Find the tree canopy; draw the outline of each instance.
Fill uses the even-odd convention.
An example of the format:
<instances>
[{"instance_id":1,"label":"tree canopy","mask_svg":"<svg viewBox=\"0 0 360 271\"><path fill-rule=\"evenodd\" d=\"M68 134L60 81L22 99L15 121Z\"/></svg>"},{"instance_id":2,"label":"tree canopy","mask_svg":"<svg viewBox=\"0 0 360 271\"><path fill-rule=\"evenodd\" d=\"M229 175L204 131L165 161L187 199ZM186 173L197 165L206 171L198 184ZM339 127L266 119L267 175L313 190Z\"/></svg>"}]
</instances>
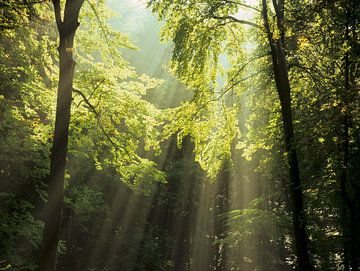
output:
<instances>
[{"instance_id":1,"label":"tree canopy","mask_svg":"<svg viewBox=\"0 0 360 271\"><path fill-rule=\"evenodd\" d=\"M355 271L360 269L360 211L360 4L354 0L319 1L251 0L150 0L146 4L140 1L97 0L0 0L0 270L87 270L156 271L243 270Z\"/></svg>"}]
</instances>

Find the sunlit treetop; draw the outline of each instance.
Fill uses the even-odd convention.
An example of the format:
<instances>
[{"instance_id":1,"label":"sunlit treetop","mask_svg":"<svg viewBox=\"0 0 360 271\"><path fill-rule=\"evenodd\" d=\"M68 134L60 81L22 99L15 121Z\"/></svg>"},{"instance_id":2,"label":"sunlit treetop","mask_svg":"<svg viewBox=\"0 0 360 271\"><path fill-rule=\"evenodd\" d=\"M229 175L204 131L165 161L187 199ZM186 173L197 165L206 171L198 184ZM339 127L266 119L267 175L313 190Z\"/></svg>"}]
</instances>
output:
<instances>
[{"instance_id":1,"label":"sunlit treetop","mask_svg":"<svg viewBox=\"0 0 360 271\"><path fill-rule=\"evenodd\" d=\"M251 78L248 73L255 70L248 67L253 66L245 41L245 35L249 35L249 28L259 28L256 23L248 20L252 19L251 11L247 16L243 10L258 11L255 5L251 6L239 1L149 1L150 8L158 14L160 20L164 20L165 24L162 31L162 39L174 41L171 65L173 72L194 91L194 99L189 103L184 103L180 109L172 113L183 125L176 125L174 121L166 126L166 131L178 132L180 136L191 135L195 144L196 158L213 178L221 168L223 161L231 157L231 145L239 136L237 113L240 109L239 98L244 89L246 81Z\"/></svg>"}]
</instances>

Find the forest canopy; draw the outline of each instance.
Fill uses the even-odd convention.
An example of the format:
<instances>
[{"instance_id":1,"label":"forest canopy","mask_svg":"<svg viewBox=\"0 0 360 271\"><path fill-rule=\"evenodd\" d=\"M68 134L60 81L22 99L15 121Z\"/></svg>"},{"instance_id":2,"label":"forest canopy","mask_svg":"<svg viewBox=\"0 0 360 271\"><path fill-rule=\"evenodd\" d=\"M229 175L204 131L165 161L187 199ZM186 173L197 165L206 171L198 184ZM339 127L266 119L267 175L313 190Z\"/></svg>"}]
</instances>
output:
<instances>
[{"instance_id":1,"label":"forest canopy","mask_svg":"<svg viewBox=\"0 0 360 271\"><path fill-rule=\"evenodd\" d=\"M58 0L0 0L0 270L58 271L62 270L171 271L232 270L297 271L360 270L360 19L360 3L355 0L314 1L304 0L187 0Z\"/></svg>"}]
</instances>

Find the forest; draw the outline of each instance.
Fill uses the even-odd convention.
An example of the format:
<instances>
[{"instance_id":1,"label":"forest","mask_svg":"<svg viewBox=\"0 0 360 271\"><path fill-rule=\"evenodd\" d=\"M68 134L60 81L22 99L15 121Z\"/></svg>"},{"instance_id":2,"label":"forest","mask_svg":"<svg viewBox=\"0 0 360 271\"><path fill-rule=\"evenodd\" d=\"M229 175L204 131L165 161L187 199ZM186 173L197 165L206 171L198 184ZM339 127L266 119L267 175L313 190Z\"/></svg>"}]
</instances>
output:
<instances>
[{"instance_id":1,"label":"forest","mask_svg":"<svg viewBox=\"0 0 360 271\"><path fill-rule=\"evenodd\" d=\"M0 270L25 271L355 271L360 270L360 0L0 0Z\"/></svg>"}]
</instances>

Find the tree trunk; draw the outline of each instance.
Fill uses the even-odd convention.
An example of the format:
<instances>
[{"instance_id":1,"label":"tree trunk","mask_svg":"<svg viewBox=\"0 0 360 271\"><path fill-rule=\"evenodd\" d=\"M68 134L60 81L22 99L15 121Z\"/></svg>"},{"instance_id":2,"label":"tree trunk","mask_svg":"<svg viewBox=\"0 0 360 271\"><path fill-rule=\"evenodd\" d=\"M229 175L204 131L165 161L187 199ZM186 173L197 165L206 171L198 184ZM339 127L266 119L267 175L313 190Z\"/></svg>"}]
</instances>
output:
<instances>
[{"instance_id":1,"label":"tree trunk","mask_svg":"<svg viewBox=\"0 0 360 271\"><path fill-rule=\"evenodd\" d=\"M277 75L275 75L275 79L279 97L280 98L282 115L285 143L285 150L287 154L287 160L288 162L291 192L292 214L296 254L298 259L299 269L303 271L313 270L312 269L308 252L308 238L306 232L306 221L304 212L302 188L301 186L298 161L296 149L293 143L294 137L294 131L292 117L292 113L290 92L290 88L286 66L281 63L284 59L278 59L276 64L273 59L273 65L279 65L273 70L278 70ZM281 49L277 45L277 49ZM282 58L281 53L280 54L280 58Z\"/></svg>"},{"instance_id":2,"label":"tree trunk","mask_svg":"<svg viewBox=\"0 0 360 271\"><path fill-rule=\"evenodd\" d=\"M347 259L350 255L350 262L351 270L358 270L359 266L358 261L358 251L357 232L356 209L354 202L349 195L348 190L348 185L349 155L349 148L350 136L349 132L351 119L349 105L351 102L350 71L350 60L349 51L346 51L344 58L344 88L345 92L342 98L342 111L344 111L343 122L343 157L341 174L340 179L340 190L346 209L343 213L344 228L348 227L348 231L344 229L345 234L344 239L344 265L348 266ZM345 41L350 43L350 36L349 32L350 24L350 8L348 3L346 3L346 8Z\"/></svg>"},{"instance_id":3,"label":"tree trunk","mask_svg":"<svg viewBox=\"0 0 360 271\"><path fill-rule=\"evenodd\" d=\"M56 256L60 230L64 189L64 181L68 141L68 134L70 118L70 112L72 97L74 71L75 63L73 59L73 48L75 32L79 25L78 20L79 13L84 0L75 0L71 1L67 0L65 5L64 20L61 19L61 9L59 0L53 0L56 21L60 37L59 54L60 72L59 77L54 138L51 153L51 157L50 174L48 180L48 199L45 211L45 228L44 226L42 245L40 253L39 271L51 271L55 270L56 264Z\"/></svg>"},{"instance_id":4,"label":"tree trunk","mask_svg":"<svg viewBox=\"0 0 360 271\"><path fill-rule=\"evenodd\" d=\"M214 236L216 241L214 245L213 269L217 271L225 271L227 268L226 264L227 262L227 251L225 241L228 228L227 225L227 218L226 214L229 210L229 192L230 170L230 161L226 159L223 163L222 169L217 178L217 191L215 200L214 213Z\"/></svg>"},{"instance_id":5,"label":"tree trunk","mask_svg":"<svg viewBox=\"0 0 360 271\"><path fill-rule=\"evenodd\" d=\"M297 258L297 264L300 271L312 271L314 268L311 263L308 251L308 237L306 231L306 220L304 212L303 195L302 191L296 147L294 145L294 130L292 117L291 94L290 82L289 81L284 44L284 27L283 23L284 17L284 5L283 1L273 1L277 19L277 26L280 33L280 37L276 39L274 38L270 28L267 12L267 4L266 0L262 0L263 8L263 15L264 25L267 35L271 51L272 61L275 80L277 90L281 105L281 110L285 143L285 150L287 155L287 159L289 171L289 178L292 213L292 217L295 246L295 251Z\"/></svg>"}]
</instances>

